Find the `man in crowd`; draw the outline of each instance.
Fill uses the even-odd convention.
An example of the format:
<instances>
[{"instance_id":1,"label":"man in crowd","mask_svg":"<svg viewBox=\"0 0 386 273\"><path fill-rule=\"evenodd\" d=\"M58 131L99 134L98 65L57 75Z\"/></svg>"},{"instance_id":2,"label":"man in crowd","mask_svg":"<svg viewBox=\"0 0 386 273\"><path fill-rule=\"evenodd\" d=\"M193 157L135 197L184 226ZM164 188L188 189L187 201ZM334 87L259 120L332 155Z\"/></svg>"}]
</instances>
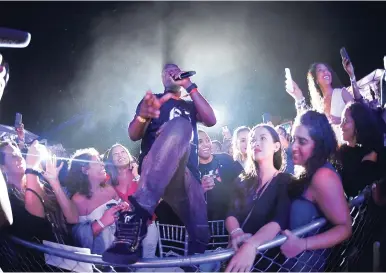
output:
<instances>
[{"instance_id":1,"label":"man in crowd","mask_svg":"<svg viewBox=\"0 0 386 273\"><path fill-rule=\"evenodd\" d=\"M203 130L198 130L199 140L199 145L198 149L199 161L199 169L202 176L201 182L204 190L207 203L208 220L225 220L228 212L228 208L231 201L231 195L234 189L236 178L242 173L243 168L239 162L233 160L231 156L225 153L216 154L212 154L211 149L211 140L207 133Z\"/></svg>"},{"instance_id":2,"label":"man in crowd","mask_svg":"<svg viewBox=\"0 0 386 273\"><path fill-rule=\"evenodd\" d=\"M133 263L138 259L138 248L142 239L146 234L146 219L152 215L160 199L163 198L172 208L184 223L189 234L189 254L203 253L209 240L209 234L204 193L200 183L200 174L198 168L198 160L197 149L198 145L197 122L200 122L207 126L212 126L216 124L216 119L212 108L197 89L197 85L191 82L189 78L178 79L182 72L176 64L165 64L162 73L162 81L165 89L163 94L153 94L148 91L143 99L138 105L135 116L129 125L128 132L129 136L133 141L142 140L139 161L141 176L137 192L129 198L133 211L131 215L125 217L124 222L127 227L131 225L133 229L138 226L135 236L128 236L122 235L118 227L116 235L117 241L101 256L106 262ZM181 86L187 91L193 101L186 101L181 98ZM122 237L126 242L122 244ZM118 226L120 225L121 217Z\"/></svg>"}]
</instances>

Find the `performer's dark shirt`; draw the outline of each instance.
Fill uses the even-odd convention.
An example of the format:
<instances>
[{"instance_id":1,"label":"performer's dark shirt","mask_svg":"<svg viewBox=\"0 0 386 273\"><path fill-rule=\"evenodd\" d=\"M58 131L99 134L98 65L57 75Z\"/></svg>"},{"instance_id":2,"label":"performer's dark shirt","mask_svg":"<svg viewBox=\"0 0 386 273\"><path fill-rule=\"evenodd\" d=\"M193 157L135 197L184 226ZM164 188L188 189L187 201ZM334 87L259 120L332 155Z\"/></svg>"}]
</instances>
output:
<instances>
[{"instance_id":1,"label":"performer's dark shirt","mask_svg":"<svg viewBox=\"0 0 386 273\"><path fill-rule=\"evenodd\" d=\"M141 144L141 149L139 159L139 170L141 170L142 162L144 158L150 150L156 138L156 133L163 124L168 121L176 117L181 117L185 118L190 121L193 129L190 154L187 166L196 178L198 181L200 178L200 174L198 168L198 151L197 116L197 111L195 106L193 102L180 99L174 99L172 98L163 104L160 109L160 115L158 119L152 119L149 125L146 130L143 138ZM137 105L136 114L139 115L140 106L142 101ZM165 94L155 94L155 96L159 98Z\"/></svg>"}]
</instances>

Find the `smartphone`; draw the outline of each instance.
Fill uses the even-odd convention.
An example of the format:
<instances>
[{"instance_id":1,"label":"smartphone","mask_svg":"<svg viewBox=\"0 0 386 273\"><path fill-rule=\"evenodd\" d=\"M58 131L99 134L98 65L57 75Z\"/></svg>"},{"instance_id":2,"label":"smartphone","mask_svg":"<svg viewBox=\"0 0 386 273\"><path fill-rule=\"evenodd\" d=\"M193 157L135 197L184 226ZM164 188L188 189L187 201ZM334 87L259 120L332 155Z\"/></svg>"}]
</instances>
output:
<instances>
[{"instance_id":1,"label":"smartphone","mask_svg":"<svg viewBox=\"0 0 386 273\"><path fill-rule=\"evenodd\" d=\"M346 58L347 59L350 61L350 59L346 50L345 47L342 47L340 50L340 54L342 59Z\"/></svg>"},{"instance_id":2,"label":"smartphone","mask_svg":"<svg viewBox=\"0 0 386 273\"><path fill-rule=\"evenodd\" d=\"M14 128L20 128L22 123L22 114L20 113L16 113L15 122L14 126L16 127Z\"/></svg>"},{"instance_id":3,"label":"smartphone","mask_svg":"<svg viewBox=\"0 0 386 273\"><path fill-rule=\"evenodd\" d=\"M263 123L267 123L266 124L270 122L271 122L271 117L270 113L265 113L262 115Z\"/></svg>"},{"instance_id":4,"label":"smartphone","mask_svg":"<svg viewBox=\"0 0 386 273\"><path fill-rule=\"evenodd\" d=\"M285 71L286 83L288 86L289 90L293 91L293 82L290 70L289 68L285 68Z\"/></svg>"},{"instance_id":5,"label":"smartphone","mask_svg":"<svg viewBox=\"0 0 386 273\"><path fill-rule=\"evenodd\" d=\"M108 203L110 204L106 204L107 209L109 209L115 206L117 206L117 204L115 203Z\"/></svg>"}]
</instances>

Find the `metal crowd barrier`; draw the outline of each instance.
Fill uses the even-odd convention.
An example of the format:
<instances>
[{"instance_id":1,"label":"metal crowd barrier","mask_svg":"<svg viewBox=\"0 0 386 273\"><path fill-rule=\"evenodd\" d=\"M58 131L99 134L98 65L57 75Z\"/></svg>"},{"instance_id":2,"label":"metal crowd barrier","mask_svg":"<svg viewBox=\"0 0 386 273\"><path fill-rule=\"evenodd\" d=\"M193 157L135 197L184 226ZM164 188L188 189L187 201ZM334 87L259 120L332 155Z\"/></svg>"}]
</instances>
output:
<instances>
[{"instance_id":1,"label":"metal crowd barrier","mask_svg":"<svg viewBox=\"0 0 386 273\"><path fill-rule=\"evenodd\" d=\"M368 219L369 207L367 204L371 193L371 189L367 188L358 196L350 201L351 214L353 218L353 234L351 239L329 251L329 257L330 267L324 261L315 268L298 267L300 263L305 263L301 256L295 261L295 265L287 266L291 259L284 259L277 247L285 243L286 237L282 235L278 235L275 239L262 245L258 248L256 262L255 260L254 271L312 271L347 271L348 263L354 266L355 260L363 254L361 248L369 241L373 240L371 234L365 234L368 227L374 224L374 219ZM211 251L207 253L188 256L167 257L146 259L142 259L138 262L129 266L129 268L137 269L142 268L156 268L177 267L190 266L213 263L223 263L234 255L234 249L221 249ZM116 264L109 264L103 261L100 255L88 254L54 248L49 246L26 241L15 237L10 237L11 241L22 246L33 250L80 263L85 263L105 267L128 268L128 265ZM293 231L295 235L302 237L307 234L315 231L325 226L327 222L323 217L315 220L308 224ZM336 254L334 259L330 259L332 254L335 249ZM265 264L262 268L262 259L265 259ZM274 249L276 249L274 254L268 254ZM0 257L3 252L0 248ZM56 267L54 271L59 271ZM369 243L373 244L375 240ZM308 260L312 258L307 256ZM316 256L316 264L318 260ZM331 266L332 262L335 265Z\"/></svg>"}]
</instances>

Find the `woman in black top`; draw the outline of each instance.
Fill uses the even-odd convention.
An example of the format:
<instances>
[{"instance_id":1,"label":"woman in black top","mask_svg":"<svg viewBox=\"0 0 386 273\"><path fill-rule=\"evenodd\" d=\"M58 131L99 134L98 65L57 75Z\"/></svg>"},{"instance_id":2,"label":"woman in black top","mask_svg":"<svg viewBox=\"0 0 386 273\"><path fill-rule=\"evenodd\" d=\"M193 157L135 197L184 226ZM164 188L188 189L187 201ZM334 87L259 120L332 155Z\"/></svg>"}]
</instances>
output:
<instances>
[{"instance_id":1,"label":"woman in black top","mask_svg":"<svg viewBox=\"0 0 386 273\"><path fill-rule=\"evenodd\" d=\"M287 185L290 181L291 175L279 172L282 166L282 150L279 136L273 127L266 125L258 125L250 131L248 147L248 156L245 170L245 174L238 183L238 188L232 201L232 209L226 220L226 228L231 237L231 241L232 245L237 251L226 268L226 272L231 271L246 272L251 270L256 256L257 247L274 238L279 232L287 227L287 223L290 205L290 201L287 192ZM238 245L243 242L242 246L238 249Z\"/></svg>"},{"instance_id":2,"label":"woman in black top","mask_svg":"<svg viewBox=\"0 0 386 273\"><path fill-rule=\"evenodd\" d=\"M343 111L341 127L343 139L346 143L340 147L339 152L342 165L341 175L345 192L349 197L355 197L364 187L381 178L381 166L380 162L382 157L383 141L383 137L374 114L370 108L363 104L357 102L348 104Z\"/></svg>"}]
</instances>

